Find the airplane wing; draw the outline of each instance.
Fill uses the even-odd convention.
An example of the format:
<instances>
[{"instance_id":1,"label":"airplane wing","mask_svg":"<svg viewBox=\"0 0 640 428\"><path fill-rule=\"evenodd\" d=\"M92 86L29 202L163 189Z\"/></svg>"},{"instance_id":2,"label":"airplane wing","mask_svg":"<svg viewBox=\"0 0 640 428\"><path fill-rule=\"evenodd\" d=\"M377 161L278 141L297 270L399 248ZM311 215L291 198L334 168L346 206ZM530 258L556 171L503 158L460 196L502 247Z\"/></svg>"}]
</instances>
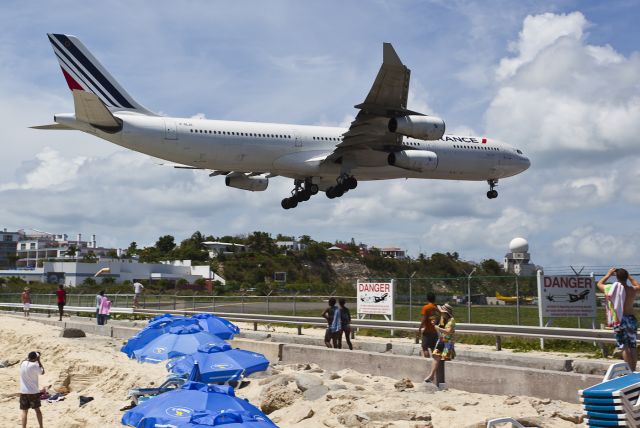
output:
<instances>
[{"instance_id":1,"label":"airplane wing","mask_svg":"<svg viewBox=\"0 0 640 428\"><path fill-rule=\"evenodd\" d=\"M336 146L340 148L346 148L358 146L362 148L381 149L389 145L396 145L401 143L402 139L400 135L388 131L388 120L393 117L423 114L407 110L407 104L410 76L410 71L402 62L390 43L383 43L383 62L372 86L364 101L354 107L360 110L355 119L351 124L349 129L343 136L343 141Z\"/></svg>"}]
</instances>

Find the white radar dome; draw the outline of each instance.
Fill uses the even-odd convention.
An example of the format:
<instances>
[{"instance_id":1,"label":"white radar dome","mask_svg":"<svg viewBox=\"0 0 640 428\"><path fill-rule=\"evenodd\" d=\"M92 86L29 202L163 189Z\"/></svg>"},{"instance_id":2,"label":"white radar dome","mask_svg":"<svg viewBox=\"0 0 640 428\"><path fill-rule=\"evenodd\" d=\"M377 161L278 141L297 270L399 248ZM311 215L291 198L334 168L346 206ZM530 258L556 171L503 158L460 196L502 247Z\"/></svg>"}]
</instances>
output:
<instances>
[{"instance_id":1,"label":"white radar dome","mask_svg":"<svg viewBox=\"0 0 640 428\"><path fill-rule=\"evenodd\" d=\"M509 245L509 248L510 252L515 253L524 253L528 252L529 247L528 242L526 239L519 237L512 239Z\"/></svg>"}]
</instances>

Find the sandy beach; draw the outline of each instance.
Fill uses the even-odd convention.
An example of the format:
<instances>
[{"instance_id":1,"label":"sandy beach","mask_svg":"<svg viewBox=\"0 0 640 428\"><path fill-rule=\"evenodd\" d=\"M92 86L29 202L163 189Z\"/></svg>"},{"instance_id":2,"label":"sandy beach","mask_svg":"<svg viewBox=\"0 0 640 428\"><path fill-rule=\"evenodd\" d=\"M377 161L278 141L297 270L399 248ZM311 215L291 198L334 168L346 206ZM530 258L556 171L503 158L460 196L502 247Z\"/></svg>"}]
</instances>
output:
<instances>
[{"instance_id":1,"label":"sandy beach","mask_svg":"<svg viewBox=\"0 0 640 428\"><path fill-rule=\"evenodd\" d=\"M336 372L326 371L315 365L276 365L254 378L249 386L237 391L237 395L247 398L255 405L266 410L277 425L281 427L439 427L482 427L484 421L493 417L508 416L527 419L529 425L545 427L578 427L571 419L580 413L580 405L528 397L514 397L470 393L451 389L440 392L430 385L414 385L403 380L358 373L347 368ZM43 402L42 409L46 426L74 428L87 427L120 426L121 408L128 404L126 393L130 387L159 385L167 374L164 365L139 364L118 351L123 341L97 336L73 339L59 337L61 329L36 322L3 316L0 325L0 360L21 361L31 349L40 351L46 371L40 382L40 386L67 386L70 392L64 401L51 403ZM20 413L18 407L19 367L0 368L0 380L3 386L0 396L0 427L18 426ZM92 396L94 400L79 408L79 395ZM36 427L35 413L30 411L29 426Z\"/></svg>"}]
</instances>

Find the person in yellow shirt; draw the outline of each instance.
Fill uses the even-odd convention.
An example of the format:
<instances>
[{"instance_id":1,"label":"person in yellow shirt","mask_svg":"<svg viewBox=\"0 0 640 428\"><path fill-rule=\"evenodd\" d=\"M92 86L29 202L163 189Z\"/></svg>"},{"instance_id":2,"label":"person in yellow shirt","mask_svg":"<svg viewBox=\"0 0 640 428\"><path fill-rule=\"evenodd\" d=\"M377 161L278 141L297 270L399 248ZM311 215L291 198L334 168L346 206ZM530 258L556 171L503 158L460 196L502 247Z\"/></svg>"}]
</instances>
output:
<instances>
[{"instance_id":1,"label":"person in yellow shirt","mask_svg":"<svg viewBox=\"0 0 640 428\"><path fill-rule=\"evenodd\" d=\"M423 381L428 382L433 382L439 367L442 361L454 360L455 356L454 342L455 338L455 328L456 322L453 315L453 308L448 303L437 307L441 314L440 325L433 325L438 333L438 338L433 355L433 360L431 372L428 377Z\"/></svg>"}]
</instances>

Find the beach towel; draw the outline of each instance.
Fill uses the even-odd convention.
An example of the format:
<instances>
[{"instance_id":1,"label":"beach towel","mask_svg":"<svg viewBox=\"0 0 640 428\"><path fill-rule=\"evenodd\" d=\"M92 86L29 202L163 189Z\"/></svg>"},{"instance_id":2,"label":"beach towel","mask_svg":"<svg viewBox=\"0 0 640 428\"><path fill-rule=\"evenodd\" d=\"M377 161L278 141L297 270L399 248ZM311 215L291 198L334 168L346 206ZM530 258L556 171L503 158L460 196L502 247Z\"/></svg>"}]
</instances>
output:
<instances>
[{"instance_id":1,"label":"beach towel","mask_svg":"<svg viewBox=\"0 0 640 428\"><path fill-rule=\"evenodd\" d=\"M626 293L625 286L619 282L615 282L614 284L605 284L605 305L607 320L607 325L610 327L615 327L619 325L623 315L624 302Z\"/></svg>"},{"instance_id":2,"label":"beach towel","mask_svg":"<svg viewBox=\"0 0 640 428\"><path fill-rule=\"evenodd\" d=\"M335 312L334 310L333 318L332 322L330 326L330 330L335 333L341 331L342 329L341 316L341 312L340 308L336 308Z\"/></svg>"}]
</instances>

